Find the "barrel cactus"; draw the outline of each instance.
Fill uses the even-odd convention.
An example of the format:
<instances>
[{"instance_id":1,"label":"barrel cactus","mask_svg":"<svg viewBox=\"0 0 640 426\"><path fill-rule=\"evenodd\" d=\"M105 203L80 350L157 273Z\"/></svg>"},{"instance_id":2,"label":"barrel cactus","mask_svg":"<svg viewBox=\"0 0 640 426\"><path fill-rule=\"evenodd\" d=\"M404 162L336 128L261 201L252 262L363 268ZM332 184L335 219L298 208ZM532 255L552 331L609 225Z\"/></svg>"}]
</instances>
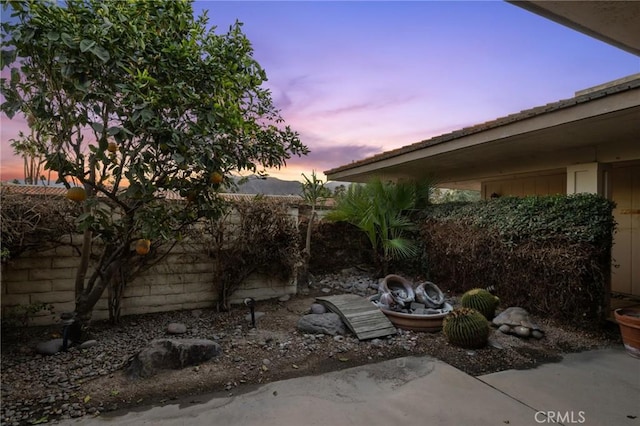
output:
<instances>
[{"instance_id":1,"label":"barrel cactus","mask_svg":"<svg viewBox=\"0 0 640 426\"><path fill-rule=\"evenodd\" d=\"M474 309L462 307L453 310L450 314L445 317L443 321L443 332L447 339L451 344L465 348L478 348L486 346L490 330L489 322L481 313Z\"/></svg>"},{"instance_id":2,"label":"barrel cactus","mask_svg":"<svg viewBox=\"0 0 640 426\"><path fill-rule=\"evenodd\" d=\"M486 319L490 321L494 318L496 309L499 303L499 298L484 289L478 288L474 288L464 293L461 298L461 303L462 307L471 308L476 310L483 314Z\"/></svg>"}]
</instances>

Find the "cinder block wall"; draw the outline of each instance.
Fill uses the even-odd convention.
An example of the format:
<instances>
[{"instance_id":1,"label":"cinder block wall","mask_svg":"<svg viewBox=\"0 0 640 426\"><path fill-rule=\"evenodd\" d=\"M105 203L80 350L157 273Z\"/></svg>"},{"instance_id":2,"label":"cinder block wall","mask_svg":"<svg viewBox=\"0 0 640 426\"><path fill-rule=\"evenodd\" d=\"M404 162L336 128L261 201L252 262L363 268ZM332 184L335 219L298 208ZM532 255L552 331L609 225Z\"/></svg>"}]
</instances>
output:
<instances>
[{"instance_id":1,"label":"cinder block wall","mask_svg":"<svg viewBox=\"0 0 640 426\"><path fill-rule=\"evenodd\" d=\"M204 244L185 242L176 246L167 257L127 284L123 294L121 312L122 316L149 313L212 307L217 305L217 295L215 291L214 259L208 255ZM32 317L29 325L46 325L59 323L59 313L75 310L74 288L76 269L80 261L79 252L70 246L62 246L46 251L23 254L2 267L0 280L2 315L3 319L17 306L42 302L53 305L53 312L41 311ZM262 300L296 293L297 287L295 277L285 282L267 276L253 275L232 295L231 303L240 303L246 297ZM93 310L93 320L108 319L107 289ZM288 212L297 221L297 209L292 209ZM73 236L74 243L79 243L81 236Z\"/></svg>"}]
</instances>

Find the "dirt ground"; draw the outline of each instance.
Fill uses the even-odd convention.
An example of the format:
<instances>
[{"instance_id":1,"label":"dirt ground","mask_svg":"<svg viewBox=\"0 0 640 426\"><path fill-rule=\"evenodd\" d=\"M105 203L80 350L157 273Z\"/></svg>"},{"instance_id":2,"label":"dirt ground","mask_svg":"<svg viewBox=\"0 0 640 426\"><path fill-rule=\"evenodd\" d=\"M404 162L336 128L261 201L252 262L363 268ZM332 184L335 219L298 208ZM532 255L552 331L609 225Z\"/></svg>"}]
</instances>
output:
<instances>
[{"instance_id":1,"label":"dirt ground","mask_svg":"<svg viewBox=\"0 0 640 426\"><path fill-rule=\"evenodd\" d=\"M477 350L468 350L449 345L441 332L427 333L406 332L387 338L361 342L351 335L343 339L339 337L306 335L296 330L297 319L308 312L315 295L296 296L288 302L262 302L256 308L265 314L258 322L257 329L250 328L243 309L216 314L217 328L225 330L219 340L223 350L222 354L213 360L202 365L178 371L165 371L150 379L130 380L121 371L83 383L83 393L91 396L93 401L108 411L141 404L160 403L206 392L224 392L229 395L240 392L248 386L295 377L316 375L322 373L409 355L430 355L474 376L510 369L533 368L543 363L559 361L564 353L604 347L620 343L616 328L606 329L591 333L537 319L545 331L543 340L525 340L493 330L489 347Z\"/></svg>"}]
</instances>

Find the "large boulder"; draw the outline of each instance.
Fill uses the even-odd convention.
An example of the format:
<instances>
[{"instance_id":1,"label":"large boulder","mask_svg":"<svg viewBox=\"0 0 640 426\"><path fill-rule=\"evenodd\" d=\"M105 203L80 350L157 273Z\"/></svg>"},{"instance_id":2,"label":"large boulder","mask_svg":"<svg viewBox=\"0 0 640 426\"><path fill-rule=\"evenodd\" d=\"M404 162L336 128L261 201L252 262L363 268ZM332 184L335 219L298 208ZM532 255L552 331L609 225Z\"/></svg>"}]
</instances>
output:
<instances>
[{"instance_id":1,"label":"large boulder","mask_svg":"<svg viewBox=\"0 0 640 426\"><path fill-rule=\"evenodd\" d=\"M145 378L153 376L158 370L167 369L180 369L188 366L197 365L210 359L216 356L221 352L221 348L219 344L213 341L205 339L158 339L152 341L149 346L141 351L130 359L128 364L125 368L125 372L131 377L137 378L138 377Z\"/></svg>"},{"instance_id":2,"label":"large boulder","mask_svg":"<svg viewBox=\"0 0 640 426\"><path fill-rule=\"evenodd\" d=\"M318 314L311 314L305 315L298 320L297 327L302 332L313 334L342 335L346 332L344 323L338 314L328 312L330 313Z\"/></svg>"}]
</instances>

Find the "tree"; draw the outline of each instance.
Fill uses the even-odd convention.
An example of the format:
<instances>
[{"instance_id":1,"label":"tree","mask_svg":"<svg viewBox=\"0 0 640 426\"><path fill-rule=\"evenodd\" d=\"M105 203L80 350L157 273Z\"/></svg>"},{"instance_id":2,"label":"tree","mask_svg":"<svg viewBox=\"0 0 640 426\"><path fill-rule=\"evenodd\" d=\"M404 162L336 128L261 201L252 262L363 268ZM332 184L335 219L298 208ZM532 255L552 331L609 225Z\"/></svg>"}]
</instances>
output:
<instances>
[{"instance_id":1,"label":"tree","mask_svg":"<svg viewBox=\"0 0 640 426\"><path fill-rule=\"evenodd\" d=\"M265 168L282 167L291 156L308 153L297 134L287 127L272 102L270 92L261 86L267 74L253 58L251 45L238 22L226 33L218 34L208 24L206 13L195 19L190 1L159 1L124 2L120 0L69 0L62 4L33 0L9 2L13 18L2 25L1 68L10 67L10 78L2 80L3 110L10 119L17 113L33 116L39 128L50 136L45 148L45 168L57 173L58 181L70 188L76 183L85 191L74 189L74 198L84 205L78 223L83 235L81 258L75 282L77 318L89 321L93 307L107 287L132 279L148 263L149 255L136 255L135 242L141 240L143 249L155 253L163 242L177 241L189 226L203 217L219 217L224 207L216 192L230 182L230 172L244 170L263 175ZM96 238L102 242L98 260L90 272L89 261ZM181 202L170 202L164 198L175 192L184 198Z\"/></svg>"},{"instance_id":2,"label":"tree","mask_svg":"<svg viewBox=\"0 0 640 426\"><path fill-rule=\"evenodd\" d=\"M345 193L337 198L335 208L326 217L331 220L338 221L345 221L356 226L366 233L376 257L376 261L383 276L388 274L389 260L413 257L418 254L418 246L411 240L405 237L406 232L413 230L415 226L409 218L409 213L413 210L423 208L428 202L432 186L428 180L419 183L409 182L384 182L379 178L375 178L365 185L351 184L347 189Z\"/></svg>"},{"instance_id":3,"label":"tree","mask_svg":"<svg viewBox=\"0 0 640 426\"><path fill-rule=\"evenodd\" d=\"M471 190L445 189L438 188L434 191L433 202L436 203L461 202L468 202L479 201L481 198L479 191Z\"/></svg>"},{"instance_id":4,"label":"tree","mask_svg":"<svg viewBox=\"0 0 640 426\"><path fill-rule=\"evenodd\" d=\"M309 279L308 275L309 269L309 263L311 255L311 239L314 221L316 216L316 208L317 204L321 198L331 196L330 190L325 187L325 183L320 179L318 179L314 169L312 171L311 178L307 177L303 172L302 176L306 182L301 183L302 194L305 202L312 208L308 219L306 232L305 247L302 253L302 264L299 270L298 277L298 281L304 283L308 283Z\"/></svg>"},{"instance_id":5,"label":"tree","mask_svg":"<svg viewBox=\"0 0 640 426\"><path fill-rule=\"evenodd\" d=\"M23 166L24 184L37 185L41 179L43 182L46 178L40 174L44 165L45 155L45 148L46 144L43 141L42 135L35 129L33 120L29 116L28 123L31 128L31 133L27 137L23 132L19 132L19 139L11 139L10 142L15 154L21 156L24 162Z\"/></svg>"},{"instance_id":6,"label":"tree","mask_svg":"<svg viewBox=\"0 0 640 426\"><path fill-rule=\"evenodd\" d=\"M316 215L316 207L318 202L321 198L325 198L331 196L331 193L329 189L325 187L325 183L320 179L318 179L314 169L311 174L311 178L307 177L304 173L302 175L305 180L302 184L302 192L305 202L311 206L311 212L309 218L306 235L304 253L305 251L305 257L311 257L311 232Z\"/></svg>"}]
</instances>

